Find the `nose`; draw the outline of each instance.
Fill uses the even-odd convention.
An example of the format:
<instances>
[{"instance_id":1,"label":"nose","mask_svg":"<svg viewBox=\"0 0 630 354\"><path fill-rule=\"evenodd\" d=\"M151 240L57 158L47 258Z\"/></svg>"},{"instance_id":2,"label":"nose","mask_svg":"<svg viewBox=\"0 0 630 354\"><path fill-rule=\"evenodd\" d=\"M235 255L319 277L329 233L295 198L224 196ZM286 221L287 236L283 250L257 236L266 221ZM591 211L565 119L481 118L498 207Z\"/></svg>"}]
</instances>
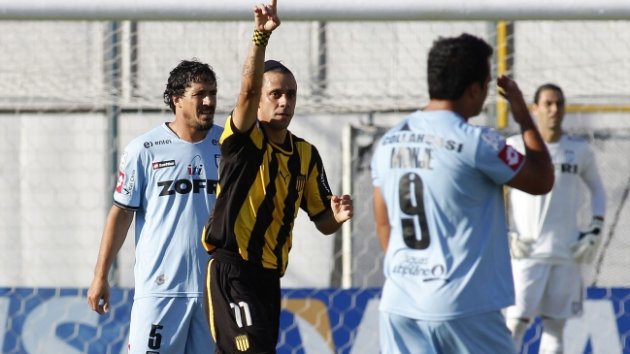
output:
<instances>
[{"instance_id":1,"label":"nose","mask_svg":"<svg viewBox=\"0 0 630 354\"><path fill-rule=\"evenodd\" d=\"M207 95L203 98L202 104L208 106L212 105L212 104L215 100L215 96Z\"/></svg>"},{"instance_id":2,"label":"nose","mask_svg":"<svg viewBox=\"0 0 630 354\"><path fill-rule=\"evenodd\" d=\"M286 106L289 100L287 95L285 94L282 94L278 100L278 104L283 107Z\"/></svg>"}]
</instances>

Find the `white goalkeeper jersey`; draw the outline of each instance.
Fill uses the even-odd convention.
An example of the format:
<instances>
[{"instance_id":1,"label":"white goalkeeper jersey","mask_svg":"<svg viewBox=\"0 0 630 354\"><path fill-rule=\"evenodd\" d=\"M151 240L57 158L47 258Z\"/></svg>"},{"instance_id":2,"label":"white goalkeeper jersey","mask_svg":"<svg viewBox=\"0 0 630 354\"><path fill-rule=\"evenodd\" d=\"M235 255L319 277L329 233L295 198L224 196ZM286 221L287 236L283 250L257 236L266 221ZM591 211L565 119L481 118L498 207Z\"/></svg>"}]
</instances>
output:
<instances>
[{"instance_id":1,"label":"white goalkeeper jersey","mask_svg":"<svg viewBox=\"0 0 630 354\"><path fill-rule=\"evenodd\" d=\"M384 263L385 282L380 303L381 310L420 320L446 320L500 309L513 304L514 298L502 185L513 178L523 165L524 157L505 143L505 139L492 129L468 125L462 117L450 111L417 112L407 117L384 135L379 142L371 161L373 185L380 188L386 203L391 232Z\"/></svg>"},{"instance_id":2,"label":"white goalkeeper jersey","mask_svg":"<svg viewBox=\"0 0 630 354\"><path fill-rule=\"evenodd\" d=\"M579 233L578 218L579 210L583 200L582 183L586 185L590 192L591 211L593 216L604 216L606 195L603 184L598 171L594 155L586 140L565 134L556 142L546 144L552 159L555 170L555 182L552 190L548 194L535 196L510 188L508 194L508 205L510 225L511 230L517 232L521 238L535 240L530 258L538 259L556 263L565 263L572 262L572 253L569 247L577 241ZM522 152L524 148L522 137L518 135L507 138L507 142ZM588 221L581 223L588 226Z\"/></svg>"},{"instance_id":3,"label":"white goalkeeper jersey","mask_svg":"<svg viewBox=\"0 0 630 354\"><path fill-rule=\"evenodd\" d=\"M215 190L218 179L219 139L223 129L216 125L211 128L204 140L194 143L181 140L165 123L129 142L123 154L119 166L118 182L114 192L115 204L135 211L135 298L148 297L203 297L205 267L209 256L202 247L201 240L202 229L214 205L216 195Z\"/></svg>"}]
</instances>

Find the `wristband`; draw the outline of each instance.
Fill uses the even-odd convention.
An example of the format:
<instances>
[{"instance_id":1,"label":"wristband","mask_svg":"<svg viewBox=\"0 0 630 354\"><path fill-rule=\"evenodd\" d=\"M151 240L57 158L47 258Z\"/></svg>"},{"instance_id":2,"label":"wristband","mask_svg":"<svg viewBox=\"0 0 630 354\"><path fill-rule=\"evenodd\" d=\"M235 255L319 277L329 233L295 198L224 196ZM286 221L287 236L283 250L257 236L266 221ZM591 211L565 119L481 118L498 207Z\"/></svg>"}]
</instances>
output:
<instances>
[{"instance_id":1,"label":"wristband","mask_svg":"<svg viewBox=\"0 0 630 354\"><path fill-rule=\"evenodd\" d=\"M255 45L259 47L266 47L266 44L267 45L272 32L263 32L256 29L254 31L252 40Z\"/></svg>"}]
</instances>

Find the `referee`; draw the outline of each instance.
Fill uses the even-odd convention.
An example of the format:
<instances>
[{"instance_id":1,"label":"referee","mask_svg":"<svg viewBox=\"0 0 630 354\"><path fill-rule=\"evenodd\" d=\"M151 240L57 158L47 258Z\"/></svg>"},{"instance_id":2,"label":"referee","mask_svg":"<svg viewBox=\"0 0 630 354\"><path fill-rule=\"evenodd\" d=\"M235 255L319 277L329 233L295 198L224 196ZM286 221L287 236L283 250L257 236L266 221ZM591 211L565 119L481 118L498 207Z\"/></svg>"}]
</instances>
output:
<instances>
[{"instance_id":1,"label":"referee","mask_svg":"<svg viewBox=\"0 0 630 354\"><path fill-rule=\"evenodd\" d=\"M277 0L273 0L270 4L255 6L254 11L255 24L252 44L244 65L241 88L236 107L227 119L220 141L223 156L220 164L219 189L214 214L210 217L202 235L204 245L213 258L208 263L206 285L206 303L211 331L217 346L217 353L275 353L279 330L280 306L280 278L285 271L292 242L292 230L299 208L303 209L322 233L331 234L337 231L344 222L352 217L353 209L350 195L334 196L328 184L321 158L316 148L307 141L292 134L288 128L294 113L297 91L297 83L291 71L280 62L272 60L265 61L265 49L271 34L280 24L276 9Z\"/></svg>"}]
</instances>

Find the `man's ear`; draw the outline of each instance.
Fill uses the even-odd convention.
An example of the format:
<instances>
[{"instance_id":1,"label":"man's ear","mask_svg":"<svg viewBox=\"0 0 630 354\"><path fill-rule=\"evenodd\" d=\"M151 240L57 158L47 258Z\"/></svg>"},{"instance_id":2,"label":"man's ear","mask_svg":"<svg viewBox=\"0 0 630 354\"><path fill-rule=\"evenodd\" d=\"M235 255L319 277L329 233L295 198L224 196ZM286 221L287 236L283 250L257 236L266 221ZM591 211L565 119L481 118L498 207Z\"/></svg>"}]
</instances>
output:
<instances>
[{"instance_id":1,"label":"man's ear","mask_svg":"<svg viewBox=\"0 0 630 354\"><path fill-rule=\"evenodd\" d=\"M484 92L481 84L480 83L475 81L468 86L466 90L467 93L471 99L475 99Z\"/></svg>"},{"instance_id":2,"label":"man's ear","mask_svg":"<svg viewBox=\"0 0 630 354\"><path fill-rule=\"evenodd\" d=\"M176 108L181 108L180 105L181 101L181 97L173 95L171 97L173 104Z\"/></svg>"}]
</instances>

